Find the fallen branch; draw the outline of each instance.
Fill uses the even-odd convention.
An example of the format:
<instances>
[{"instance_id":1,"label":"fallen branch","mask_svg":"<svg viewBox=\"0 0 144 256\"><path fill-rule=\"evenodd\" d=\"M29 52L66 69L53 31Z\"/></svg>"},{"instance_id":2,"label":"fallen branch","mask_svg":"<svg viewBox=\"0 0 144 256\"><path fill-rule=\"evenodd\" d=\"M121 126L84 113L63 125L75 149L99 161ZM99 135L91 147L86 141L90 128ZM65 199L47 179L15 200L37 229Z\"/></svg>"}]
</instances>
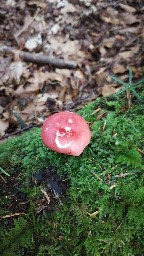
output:
<instances>
[{"instance_id":1,"label":"fallen branch","mask_svg":"<svg viewBox=\"0 0 144 256\"><path fill-rule=\"evenodd\" d=\"M44 55L42 55L34 53L30 53L25 51L20 51L8 46L0 45L0 52L9 52L15 55L15 56L19 56L22 60L26 62L30 62L43 65L51 65L56 67L59 68L76 69L78 65L77 64L75 61L68 61L58 58L54 58Z\"/></svg>"}]
</instances>

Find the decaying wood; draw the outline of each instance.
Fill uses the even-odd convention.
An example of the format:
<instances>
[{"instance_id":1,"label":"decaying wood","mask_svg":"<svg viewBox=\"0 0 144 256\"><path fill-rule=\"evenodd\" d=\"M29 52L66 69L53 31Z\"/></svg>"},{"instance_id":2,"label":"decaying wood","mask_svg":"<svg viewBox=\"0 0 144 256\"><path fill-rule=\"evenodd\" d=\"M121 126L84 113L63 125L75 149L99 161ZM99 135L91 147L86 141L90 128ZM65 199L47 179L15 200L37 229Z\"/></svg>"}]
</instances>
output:
<instances>
[{"instance_id":1,"label":"decaying wood","mask_svg":"<svg viewBox=\"0 0 144 256\"><path fill-rule=\"evenodd\" d=\"M9 52L20 58L24 61L26 62L30 62L42 65L51 65L58 68L75 69L76 69L78 65L77 64L75 61L71 61L67 60L68 61L58 58L54 58L44 55L34 53L30 53L25 51L20 51L8 46L1 45L0 48L0 52Z\"/></svg>"}]
</instances>

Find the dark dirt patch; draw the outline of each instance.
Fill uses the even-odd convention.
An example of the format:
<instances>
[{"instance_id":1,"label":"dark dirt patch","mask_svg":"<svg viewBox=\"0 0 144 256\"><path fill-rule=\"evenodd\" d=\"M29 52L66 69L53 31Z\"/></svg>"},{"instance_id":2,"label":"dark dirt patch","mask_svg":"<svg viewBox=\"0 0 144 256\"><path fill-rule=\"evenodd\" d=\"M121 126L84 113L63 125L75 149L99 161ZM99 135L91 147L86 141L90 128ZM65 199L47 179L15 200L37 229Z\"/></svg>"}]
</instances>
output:
<instances>
[{"instance_id":1,"label":"dark dirt patch","mask_svg":"<svg viewBox=\"0 0 144 256\"><path fill-rule=\"evenodd\" d=\"M34 201L36 213L38 213L42 214L47 213L51 210L53 210L58 207L58 206L65 197L68 186L68 180L63 180L56 172L52 166L50 166L42 169L37 172L38 173L33 174L32 179L30 182L29 186L32 190L35 187L39 188L40 192L39 193L39 197L32 199ZM30 206L30 197L27 193L22 191L23 189L22 190L19 184L18 186L18 176L15 175L1 180L1 185L2 195L1 193L2 202L1 209L3 217L1 218L8 218L12 215L13 216L17 216L27 214ZM31 193L29 190L29 194Z\"/></svg>"}]
</instances>

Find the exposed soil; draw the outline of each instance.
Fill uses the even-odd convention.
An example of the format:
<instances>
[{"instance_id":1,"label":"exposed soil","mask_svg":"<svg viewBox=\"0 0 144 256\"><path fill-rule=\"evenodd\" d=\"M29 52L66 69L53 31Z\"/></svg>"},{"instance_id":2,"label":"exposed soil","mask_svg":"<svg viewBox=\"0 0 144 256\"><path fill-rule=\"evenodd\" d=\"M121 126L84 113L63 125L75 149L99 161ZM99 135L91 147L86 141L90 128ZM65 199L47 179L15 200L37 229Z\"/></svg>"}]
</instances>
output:
<instances>
[{"instance_id":1,"label":"exposed soil","mask_svg":"<svg viewBox=\"0 0 144 256\"><path fill-rule=\"evenodd\" d=\"M39 171L33 175L29 185L29 189L33 189L31 188L36 187L38 188L40 192L40 196L36 199L34 201L35 208L35 212L42 215L48 213L48 212L53 210L59 206L61 202L65 198L68 185L68 180L63 180L56 172L52 166L48 166L47 168L44 168ZM12 214L5 215L4 214L3 219L9 219L23 215L25 215L28 211L29 210L30 198L28 198L27 193L23 192L18 181L20 177L15 175L12 175L9 177L1 180L1 188L2 192L1 197L9 202L6 205L4 201L4 208L1 204L1 206L4 211L11 212Z\"/></svg>"}]
</instances>

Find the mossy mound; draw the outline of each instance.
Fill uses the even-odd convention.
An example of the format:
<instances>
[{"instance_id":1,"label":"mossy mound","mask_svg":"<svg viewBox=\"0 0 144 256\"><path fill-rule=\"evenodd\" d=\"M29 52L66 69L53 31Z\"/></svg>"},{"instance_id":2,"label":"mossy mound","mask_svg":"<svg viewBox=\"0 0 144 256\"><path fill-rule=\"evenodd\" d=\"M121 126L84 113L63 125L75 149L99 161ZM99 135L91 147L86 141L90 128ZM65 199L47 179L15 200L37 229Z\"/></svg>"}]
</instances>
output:
<instances>
[{"instance_id":1,"label":"mossy mound","mask_svg":"<svg viewBox=\"0 0 144 256\"><path fill-rule=\"evenodd\" d=\"M79 157L68 156L51 151L42 144L40 133L42 129L33 129L15 138L9 139L0 145L0 153L1 157L0 164L2 169L11 175L9 177L2 175L1 187L2 191L1 210L2 221L1 228L1 236L2 240L0 248L3 256L20 256L24 255L33 256L70 256L99 256L116 255L123 256L127 255L136 256L142 256L144 252L144 172L144 108L142 103L134 102L128 111L125 100L105 99L99 99L85 107L79 112L89 123L93 136L90 144ZM47 179L39 183L32 180L32 177L44 168L49 168L51 165L54 173L60 176L62 181L67 184L67 189L60 195L56 193L50 194L48 187L55 192L52 188ZM21 199L19 199L19 193L21 193Z\"/></svg>"}]
</instances>

